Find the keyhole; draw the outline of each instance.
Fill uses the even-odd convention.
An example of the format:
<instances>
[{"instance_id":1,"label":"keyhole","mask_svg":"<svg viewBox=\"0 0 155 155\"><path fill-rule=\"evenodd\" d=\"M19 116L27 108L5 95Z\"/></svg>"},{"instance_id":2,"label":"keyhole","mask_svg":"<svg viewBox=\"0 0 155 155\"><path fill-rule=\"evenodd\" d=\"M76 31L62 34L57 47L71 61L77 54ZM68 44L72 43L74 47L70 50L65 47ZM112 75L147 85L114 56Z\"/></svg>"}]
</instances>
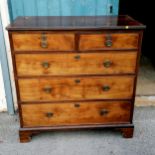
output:
<instances>
[{"instance_id":1,"label":"keyhole","mask_svg":"<svg viewBox=\"0 0 155 155\"><path fill-rule=\"evenodd\" d=\"M113 14L113 7L114 6L110 5L110 14Z\"/></svg>"}]
</instances>

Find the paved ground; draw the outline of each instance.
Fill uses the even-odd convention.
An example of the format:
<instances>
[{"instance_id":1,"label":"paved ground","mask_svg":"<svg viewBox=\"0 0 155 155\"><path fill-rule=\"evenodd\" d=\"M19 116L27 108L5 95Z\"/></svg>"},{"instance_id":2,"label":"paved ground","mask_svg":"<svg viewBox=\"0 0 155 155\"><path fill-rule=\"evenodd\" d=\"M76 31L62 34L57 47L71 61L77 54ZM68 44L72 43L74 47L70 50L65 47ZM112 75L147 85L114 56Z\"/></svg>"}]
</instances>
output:
<instances>
[{"instance_id":1,"label":"paved ground","mask_svg":"<svg viewBox=\"0 0 155 155\"><path fill-rule=\"evenodd\" d=\"M151 106L149 105L153 106L154 105L155 107L155 67L153 67L150 61L147 57L143 56L141 58L140 68L138 78L137 86L137 90L136 95L137 93L136 99L136 103L135 101L136 106Z\"/></svg>"},{"instance_id":2,"label":"paved ground","mask_svg":"<svg viewBox=\"0 0 155 155\"><path fill-rule=\"evenodd\" d=\"M147 58L143 56L141 59L140 68L138 77L137 90L137 95L142 95L146 96L144 95L151 96L155 96L155 69L150 62L151 61Z\"/></svg>"},{"instance_id":3,"label":"paved ground","mask_svg":"<svg viewBox=\"0 0 155 155\"><path fill-rule=\"evenodd\" d=\"M43 133L34 137L30 143L19 144L18 139L18 123L17 116L10 116L5 113L0 113L0 155L155 155L155 107L149 107L145 108L136 108L134 117L135 117L134 123L135 125L135 133L133 139L124 139L119 132L107 131L97 131L93 130L81 131L57 132Z\"/></svg>"}]
</instances>

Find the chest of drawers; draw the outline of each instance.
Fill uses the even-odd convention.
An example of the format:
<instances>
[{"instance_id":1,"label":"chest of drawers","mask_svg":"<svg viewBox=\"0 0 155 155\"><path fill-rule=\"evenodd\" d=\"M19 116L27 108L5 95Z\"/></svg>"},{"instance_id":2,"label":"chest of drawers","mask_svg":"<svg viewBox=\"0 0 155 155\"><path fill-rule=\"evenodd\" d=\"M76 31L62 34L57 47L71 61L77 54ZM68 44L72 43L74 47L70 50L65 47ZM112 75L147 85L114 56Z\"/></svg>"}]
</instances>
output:
<instances>
[{"instance_id":1,"label":"chest of drawers","mask_svg":"<svg viewBox=\"0 0 155 155\"><path fill-rule=\"evenodd\" d=\"M116 128L121 130L124 137L129 138L133 136L133 132L134 126L132 121L138 68L142 37L145 26L134 20L128 16L108 17L97 16L99 17L19 17L7 27L9 33L14 71L18 102L20 122L20 127L19 134L21 143L30 141L30 137L34 134L45 131L66 129L107 128Z\"/></svg>"}]
</instances>

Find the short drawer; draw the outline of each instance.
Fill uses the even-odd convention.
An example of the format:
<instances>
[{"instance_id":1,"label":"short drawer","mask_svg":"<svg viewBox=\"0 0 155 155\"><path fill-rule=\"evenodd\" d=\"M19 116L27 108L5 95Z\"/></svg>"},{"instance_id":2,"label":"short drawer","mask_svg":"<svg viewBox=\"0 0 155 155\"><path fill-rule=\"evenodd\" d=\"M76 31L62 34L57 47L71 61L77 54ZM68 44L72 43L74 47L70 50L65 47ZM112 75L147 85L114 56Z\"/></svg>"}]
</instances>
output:
<instances>
[{"instance_id":1,"label":"short drawer","mask_svg":"<svg viewBox=\"0 0 155 155\"><path fill-rule=\"evenodd\" d=\"M127 73L130 74L135 73L137 54L137 52L109 52L105 53L96 53L74 54L16 54L15 56L18 76L40 76L61 75L88 75L103 74L101 75L108 74L123 74Z\"/></svg>"},{"instance_id":2,"label":"short drawer","mask_svg":"<svg viewBox=\"0 0 155 155\"><path fill-rule=\"evenodd\" d=\"M99 50L116 49L138 49L139 35L138 33L114 33L112 34L81 34L80 37L79 49L83 51L84 50Z\"/></svg>"},{"instance_id":3,"label":"short drawer","mask_svg":"<svg viewBox=\"0 0 155 155\"><path fill-rule=\"evenodd\" d=\"M12 33L13 47L14 51L70 51L74 50L74 34L68 33L41 33L37 32L27 33L22 32L24 33Z\"/></svg>"},{"instance_id":4,"label":"short drawer","mask_svg":"<svg viewBox=\"0 0 155 155\"><path fill-rule=\"evenodd\" d=\"M52 104L48 103L42 104L37 103L37 104L21 104L23 122L23 126L26 127L50 126L74 125L78 125L97 124L118 124L129 123L130 119L130 117L131 103L129 102L124 101L110 102L106 102L100 101L102 102L87 102L81 103L77 102L73 103L60 103Z\"/></svg>"},{"instance_id":5,"label":"short drawer","mask_svg":"<svg viewBox=\"0 0 155 155\"><path fill-rule=\"evenodd\" d=\"M94 76L96 77L61 77L53 78L55 77L43 78L34 79L36 78L27 79L25 78L18 80L19 86L20 96L20 100L24 102L31 101L50 101L77 100L81 100L102 99L131 99L133 92L134 77L132 76L112 76L98 77Z\"/></svg>"}]
</instances>

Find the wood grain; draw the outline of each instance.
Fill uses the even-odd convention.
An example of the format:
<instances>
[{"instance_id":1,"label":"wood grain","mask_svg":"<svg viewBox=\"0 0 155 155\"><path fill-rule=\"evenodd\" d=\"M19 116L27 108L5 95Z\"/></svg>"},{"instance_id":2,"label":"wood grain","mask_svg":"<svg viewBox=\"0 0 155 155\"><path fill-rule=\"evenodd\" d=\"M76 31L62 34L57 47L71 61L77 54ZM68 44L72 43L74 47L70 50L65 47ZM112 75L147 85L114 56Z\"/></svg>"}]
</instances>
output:
<instances>
[{"instance_id":1,"label":"wood grain","mask_svg":"<svg viewBox=\"0 0 155 155\"><path fill-rule=\"evenodd\" d=\"M40 76L61 75L75 75L104 74L102 75L109 74L131 74L135 73L136 63L137 53L135 52L115 52L99 53L95 52L97 53L74 54L21 54L16 54L15 58L16 60L17 72L18 76ZM104 64L106 61L110 61L111 63L110 67L105 67ZM48 64L48 66L43 66L44 62Z\"/></svg>"},{"instance_id":2,"label":"wood grain","mask_svg":"<svg viewBox=\"0 0 155 155\"><path fill-rule=\"evenodd\" d=\"M100 101L102 102L92 102L76 103L78 102L70 103L62 103L52 104L48 103L44 104L23 104L22 107L22 113L23 117L24 127L45 126L52 126L67 125L98 124L103 124L124 123L129 123L130 113L130 109L131 105L130 102L123 101L109 102ZM47 113L52 113L54 114L50 117L47 116ZM101 115L101 111L108 111L103 115ZM76 107L76 104L79 104L79 107Z\"/></svg>"},{"instance_id":3,"label":"wood grain","mask_svg":"<svg viewBox=\"0 0 155 155\"><path fill-rule=\"evenodd\" d=\"M125 137L132 137L134 124L132 120L133 114L137 75L138 69L138 62L141 48L142 34L145 26L128 16L117 16L63 17L38 17L20 17L8 26L10 43L11 47L14 70L14 76L16 84L20 121L21 127L19 130L20 142L27 142L31 140L31 135L47 131L75 129L114 128L120 129ZM109 67L104 65L107 60L111 62Z\"/></svg>"},{"instance_id":4,"label":"wood grain","mask_svg":"<svg viewBox=\"0 0 155 155\"><path fill-rule=\"evenodd\" d=\"M39 33L33 32L29 33L24 33L24 31L21 33L13 33L12 36L13 43L13 47L15 51L60 51L70 51L74 50L75 43L74 42L74 34L68 33L53 34L47 33L44 34L37 32ZM48 43L46 48L43 48L41 45L42 42ZM43 36L41 35L44 35L45 38L44 41L42 39Z\"/></svg>"},{"instance_id":5,"label":"wood grain","mask_svg":"<svg viewBox=\"0 0 155 155\"><path fill-rule=\"evenodd\" d=\"M42 78L20 79L18 80L20 93L20 100L23 101L57 101L70 100L101 99L131 99L131 98L133 94L133 90L134 76L105 76L101 77L72 77ZM103 87L108 87L106 86L110 87L109 90L103 90Z\"/></svg>"},{"instance_id":6,"label":"wood grain","mask_svg":"<svg viewBox=\"0 0 155 155\"><path fill-rule=\"evenodd\" d=\"M84 50L98 50L115 49L138 49L139 34L137 33L119 33L113 34L115 33L110 34L111 37L112 41L112 46L110 47L106 47L105 43L106 41L106 36L109 35L109 34L102 33L104 34L81 34L80 37L80 42L79 49L83 51Z\"/></svg>"}]
</instances>

